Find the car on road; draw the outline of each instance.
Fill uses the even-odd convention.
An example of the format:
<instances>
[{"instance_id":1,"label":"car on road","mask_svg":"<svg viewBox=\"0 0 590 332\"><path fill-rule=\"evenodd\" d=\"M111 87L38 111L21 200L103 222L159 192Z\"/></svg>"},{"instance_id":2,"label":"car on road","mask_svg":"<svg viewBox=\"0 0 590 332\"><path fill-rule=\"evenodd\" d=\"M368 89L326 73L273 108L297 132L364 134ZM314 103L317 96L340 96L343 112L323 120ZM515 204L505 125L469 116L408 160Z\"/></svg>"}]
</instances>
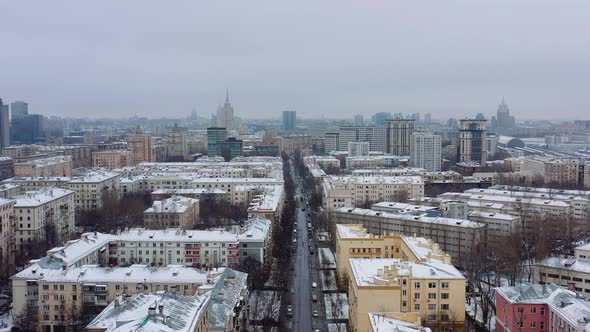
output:
<instances>
[{"instance_id":1,"label":"car on road","mask_svg":"<svg viewBox=\"0 0 590 332\"><path fill-rule=\"evenodd\" d=\"M292 307L292 305L288 305L287 309L287 313L289 317L291 317L293 312Z\"/></svg>"},{"instance_id":2,"label":"car on road","mask_svg":"<svg viewBox=\"0 0 590 332\"><path fill-rule=\"evenodd\" d=\"M303 208L302 207L302 211L305 211L307 209Z\"/></svg>"},{"instance_id":3,"label":"car on road","mask_svg":"<svg viewBox=\"0 0 590 332\"><path fill-rule=\"evenodd\" d=\"M312 300L313 302L317 302L318 298L316 294L313 294L312 296Z\"/></svg>"},{"instance_id":4,"label":"car on road","mask_svg":"<svg viewBox=\"0 0 590 332\"><path fill-rule=\"evenodd\" d=\"M317 310L314 310L313 313L314 318L315 317L319 317L319 314Z\"/></svg>"},{"instance_id":5,"label":"car on road","mask_svg":"<svg viewBox=\"0 0 590 332\"><path fill-rule=\"evenodd\" d=\"M317 283L316 282L312 282L312 288L316 288L317 287Z\"/></svg>"}]
</instances>

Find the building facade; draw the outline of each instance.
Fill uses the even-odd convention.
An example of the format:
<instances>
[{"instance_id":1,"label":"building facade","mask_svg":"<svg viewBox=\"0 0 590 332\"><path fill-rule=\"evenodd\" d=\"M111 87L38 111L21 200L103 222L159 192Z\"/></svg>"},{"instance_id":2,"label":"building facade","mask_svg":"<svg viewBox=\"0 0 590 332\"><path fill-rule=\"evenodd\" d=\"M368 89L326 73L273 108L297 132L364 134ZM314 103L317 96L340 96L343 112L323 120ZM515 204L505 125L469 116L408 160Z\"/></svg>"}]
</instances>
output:
<instances>
[{"instance_id":1,"label":"building facade","mask_svg":"<svg viewBox=\"0 0 590 332\"><path fill-rule=\"evenodd\" d=\"M411 137L415 129L415 120L411 119L392 119L387 121L387 153L399 156L410 156Z\"/></svg>"},{"instance_id":2,"label":"building facade","mask_svg":"<svg viewBox=\"0 0 590 332\"><path fill-rule=\"evenodd\" d=\"M430 172L436 172L441 170L442 159L441 150L441 136L420 132L414 132L410 138L410 165L413 167L422 168Z\"/></svg>"},{"instance_id":3,"label":"building facade","mask_svg":"<svg viewBox=\"0 0 590 332\"><path fill-rule=\"evenodd\" d=\"M487 158L487 133L486 120L462 119L460 122L460 141L459 162L472 162L480 165L481 166L485 165Z\"/></svg>"}]
</instances>

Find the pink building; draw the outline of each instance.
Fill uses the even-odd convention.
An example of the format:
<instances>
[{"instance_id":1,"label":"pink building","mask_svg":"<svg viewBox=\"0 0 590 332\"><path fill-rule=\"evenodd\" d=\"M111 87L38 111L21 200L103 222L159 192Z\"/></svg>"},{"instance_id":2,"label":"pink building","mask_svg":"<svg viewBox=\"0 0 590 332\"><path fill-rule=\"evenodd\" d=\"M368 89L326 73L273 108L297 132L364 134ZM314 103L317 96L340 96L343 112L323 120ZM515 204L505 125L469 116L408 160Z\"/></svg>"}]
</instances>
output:
<instances>
[{"instance_id":1,"label":"pink building","mask_svg":"<svg viewBox=\"0 0 590 332\"><path fill-rule=\"evenodd\" d=\"M582 296L563 287L552 284L547 285L525 285L510 287L502 287L496 288L496 332L539 332L543 331L558 332L579 332L590 331L590 302Z\"/></svg>"}]
</instances>

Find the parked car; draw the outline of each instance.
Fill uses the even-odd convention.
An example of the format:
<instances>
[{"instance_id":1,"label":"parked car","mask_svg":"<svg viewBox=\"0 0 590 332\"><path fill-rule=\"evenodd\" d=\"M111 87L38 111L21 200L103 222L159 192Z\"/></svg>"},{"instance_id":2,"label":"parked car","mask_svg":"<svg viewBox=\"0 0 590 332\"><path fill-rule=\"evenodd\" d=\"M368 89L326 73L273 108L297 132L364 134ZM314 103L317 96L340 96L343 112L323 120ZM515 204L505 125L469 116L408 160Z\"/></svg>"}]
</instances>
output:
<instances>
[{"instance_id":1,"label":"parked car","mask_svg":"<svg viewBox=\"0 0 590 332\"><path fill-rule=\"evenodd\" d=\"M316 288L317 287L317 283L316 282L312 282L312 288Z\"/></svg>"},{"instance_id":2,"label":"parked car","mask_svg":"<svg viewBox=\"0 0 590 332\"><path fill-rule=\"evenodd\" d=\"M318 297L316 296L318 295L314 294L312 296L312 300L313 302L317 302Z\"/></svg>"},{"instance_id":3,"label":"parked car","mask_svg":"<svg viewBox=\"0 0 590 332\"><path fill-rule=\"evenodd\" d=\"M290 318L292 315L292 306L290 305L288 305L287 310L287 314Z\"/></svg>"},{"instance_id":4,"label":"parked car","mask_svg":"<svg viewBox=\"0 0 590 332\"><path fill-rule=\"evenodd\" d=\"M314 318L315 317L319 317L319 314L317 310L314 310L313 313Z\"/></svg>"}]
</instances>

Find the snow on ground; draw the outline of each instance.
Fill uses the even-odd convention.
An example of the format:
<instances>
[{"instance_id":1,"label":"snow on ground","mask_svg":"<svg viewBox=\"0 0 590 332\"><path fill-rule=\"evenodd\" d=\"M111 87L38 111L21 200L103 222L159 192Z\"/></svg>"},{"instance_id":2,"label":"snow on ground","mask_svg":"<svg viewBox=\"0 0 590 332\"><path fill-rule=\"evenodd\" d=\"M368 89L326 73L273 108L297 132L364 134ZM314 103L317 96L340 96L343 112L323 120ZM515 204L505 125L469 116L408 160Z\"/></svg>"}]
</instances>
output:
<instances>
[{"instance_id":1,"label":"snow on ground","mask_svg":"<svg viewBox=\"0 0 590 332\"><path fill-rule=\"evenodd\" d=\"M324 300L326 311L326 319L348 319L349 308L347 294L345 293L331 293L327 294L324 294Z\"/></svg>"},{"instance_id":2,"label":"snow on ground","mask_svg":"<svg viewBox=\"0 0 590 332\"><path fill-rule=\"evenodd\" d=\"M495 315L492 315L492 316L486 324L482 324L483 316L481 307L478 302L477 314L476 321L480 324L487 326L489 332L495 332ZM470 304L466 303L465 308L466 306L466 311L469 316L473 318L475 311L475 303L476 301L472 298L471 302Z\"/></svg>"},{"instance_id":3,"label":"snow on ground","mask_svg":"<svg viewBox=\"0 0 590 332\"><path fill-rule=\"evenodd\" d=\"M12 315L8 312L0 316L0 332L8 332L12 330L13 321L12 320Z\"/></svg>"},{"instance_id":4,"label":"snow on ground","mask_svg":"<svg viewBox=\"0 0 590 332\"><path fill-rule=\"evenodd\" d=\"M279 319L280 307L281 302L280 299L280 293L276 291L268 291L264 290L262 291L255 291L251 293L249 298L250 304L250 320L260 320L264 318L269 317L277 320Z\"/></svg>"},{"instance_id":5,"label":"snow on ground","mask_svg":"<svg viewBox=\"0 0 590 332\"><path fill-rule=\"evenodd\" d=\"M337 290L336 275L334 270L323 270L320 272L322 287L323 288L321 289L330 291Z\"/></svg>"},{"instance_id":6,"label":"snow on ground","mask_svg":"<svg viewBox=\"0 0 590 332\"><path fill-rule=\"evenodd\" d=\"M330 240L330 236L329 232L318 232L317 235L318 241L328 241Z\"/></svg>"},{"instance_id":7,"label":"snow on ground","mask_svg":"<svg viewBox=\"0 0 590 332\"><path fill-rule=\"evenodd\" d=\"M335 257L330 248L319 248L318 254L321 268L327 268L334 269L336 268Z\"/></svg>"},{"instance_id":8,"label":"snow on ground","mask_svg":"<svg viewBox=\"0 0 590 332\"><path fill-rule=\"evenodd\" d=\"M347 327L345 323L329 323L328 326L328 332L347 332Z\"/></svg>"}]
</instances>

